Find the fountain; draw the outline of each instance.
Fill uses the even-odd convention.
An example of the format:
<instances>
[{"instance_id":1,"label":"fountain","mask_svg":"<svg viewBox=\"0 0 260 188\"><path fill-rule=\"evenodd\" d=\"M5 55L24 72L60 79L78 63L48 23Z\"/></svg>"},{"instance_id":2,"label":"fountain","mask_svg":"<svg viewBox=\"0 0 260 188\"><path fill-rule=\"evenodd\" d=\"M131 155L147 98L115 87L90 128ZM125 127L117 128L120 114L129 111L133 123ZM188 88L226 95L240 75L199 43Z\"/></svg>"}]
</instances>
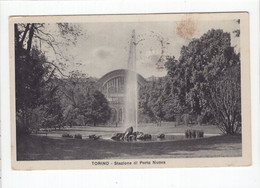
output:
<instances>
[{"instance_id":1,"label":"fountain","mask_svg":"<svg viewBox=\"0 0 260 188\"><path fill-rule=\"evenodd\" d=\"M125 114L124 127L134 126L136 131L137 129L138 131L138 86L137 82L136 63L136 43L135 30L133 30L132 33L130 44L129 55L127 67L127 72L125 88Z\"/></svg>"},{"instance_id":2,"label":"fountain","mask_svg":"<svg viewBox=\"0 0 260 188\"><path fill-rule=\"evenodd\" d=\"M111 138L112 140L117 141L154 141L152 142L166 141L179 140L187 138L192 138L194 137L187 137L191 134L201 134L197 137L203 137L203 133L194 131L186 131L186 137L182 134L173 134L175 135L168 134L166 135L162 133L160 134L148 134L138 130L138 86L136 68L136 48L137 42L136 44L135 30L133 30L132 33L130 45L129 55L127 67L127 72L125 84L125 104L124 125L123 127L125 131L123 132L114 134Z\"/></svg>"}]
</instances>

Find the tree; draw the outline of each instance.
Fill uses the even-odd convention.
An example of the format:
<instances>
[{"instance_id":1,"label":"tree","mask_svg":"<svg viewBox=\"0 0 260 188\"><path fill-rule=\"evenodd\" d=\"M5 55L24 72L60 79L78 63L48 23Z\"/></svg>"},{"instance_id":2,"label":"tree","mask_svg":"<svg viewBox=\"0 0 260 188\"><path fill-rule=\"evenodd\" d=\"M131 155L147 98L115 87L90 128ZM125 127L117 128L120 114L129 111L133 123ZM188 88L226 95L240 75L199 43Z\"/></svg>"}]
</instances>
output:
<instances>
[{"instance_id":1,"label":"tree","mask_svg":"<svg viewBox=\"0 0 260 188\"><path fill-rule=\"evenodd\" d=\"M185 71L187 71L178 60L176 60L174 56L172 57L167 57L167 61L165 62L165 66L168 71L167 75L168 79L168 92L166 93L167 99L164 106L165 115L165 119L171 121L177 121L178 125L180 123L183 114L188 114L191 112L190 101L188 93L189 93L189 88L190 84L188 80L189 76L185 75Z\"/></svg>"},{"instance_id":2,"label":"tree","mask_svg":"<svg viewBox=\"0 0 260 188\"><path fill-rule=\"evenodd\" d=\"M144 115L150 119L150 121L156 121L161 126L161 122L164 118L165 112L163 108L166 99L165 97L164 88L163 90L165 83L166 85L166 77L161 77L163 78L159 78L156 80L149 82L145 85L140 88L139 95L139 111L143 117L143 115Z\"/></svg>"},{"instance_id":3,"label":"tree","mask_svg":"<svg viewBox=\"0 0 260 188\"><path fill-rule=\"evenodd\" d=\"M58 93L57 78L56 71L63 75L59 66L53 62L49 62L39 46L34 44L44 42L52 48L56 55L62 55L57 51L58 45L51 34L45 32L45 28L46 24L42 23L29 23L25 24L20 23L14 24L15 32L15 75L16 99L17 135L28 134L34 129L38 129L41 127L47 127L54 126L62 121L62 113L61 115ZM69 33L73 33L73 30L69 26L61 29L68 34ZM67 25L65 24L57 24L60 25Z\"/></svg>"},{"instance_id":4,"label":"tree","mask_svg":"<svg viewBox=\"0 0 260 188\"><path fill-rule=\"evenodd\" d=\"M55 62L46 61L45 64L49 64L58 71L60 75L65 76L62 71L64 67L66 62L70 61L68 57L64 51L66 50L66 46L73 45L77 44L77 39L82 36L81 28L77 24L65 23L48 24L46 23L28 23L26 24L20 23L14 25L15 29L15 44L17 49L25 49L27 56L33 47L37 47L41 51L43 51L41 47L50 48L54 54L55 58ZM50 28L55 31L55 27L58 33L56 34L49 32Z\"/></svg>"},{"instance_id":5,"label":"tree","mask_svg":"<svg viewBox=\"0 0 260 188\"><path fill-rule=\"evenodd\" d=\"M96 90L93 93L92 110L92 119L94 126L98 123L104 123L110 119L110 112L111 110L108 103L107 99L105 97L100 91Z\"/></svg>"},{"instance_id":6,"label":"tree","mask_svg":"<svg viewBox=\"0 0 260 188\"><path fill-rule=\"evenodd\" d=\"M97 89L95 85L96 80L93 78L87 78L85 74L82 74L78 71L72 71L68 78L62 80L62 87L61 92L62 104L64 111L65 120L70 126L77 125L87 125L91 124L95 125L101 123L105 123L109 120L110 116L110 108L107 100L103 94L99 91Z\"/></svg>"},{"instance_id":7,"label":"tree","mask_svg":"<svg viewBox=\"0 0 260 188\"><path fill-rule=\"evenodd\" d=\"M216 30L212 29L205 34L199 39L194 39L190 42L188 46L184 46L181 51L181 55L179 61L180 65L183 70L183 80L185 88L186 100L189 104L187 104L191 110L192 113L196 113L197 115L201 115L202 109L208 105L204 103L202 95L208 90L208 86L214 79L220 75L222 71L231 66L237 64L238 60L238 56L234 53L234 48L230 46L231 44L230 34L226 33L221 30ZM207 105L202 107L202 104Z\"/></svg>"},{"instance_id":8,"label":"tree","mask_svg":"<svg viewBox=\"0 0 260 188\"><path fill-rule=\"evenodd\" d=\"M179 106L182 108L182 113L186 113L197 116L199 120L204 120L207 122L211 121L212 117L220 124L223 124L224 119L220 119L213 115L217 114L221 114L222 108L216 108L220 101L219 97L223 97L223 101L227 99L220 91L225 91L218 88L217 92L219 96L213 95L213 86L217 87L224 79L232 79L229 77L225 77L224 75L231 70L236 69L239 73L240 69L240 60L239 56L231 45L230 33L224 32L221 30L216 30L212 29L205 33L198 39L193 39L187 46L183 46L181 50L181 55L178 61L173 57L168 58L165 64L172 82L172 87L175 94L177 94ZM237 107L239 107L239 97L236 95L234 96L237 100ZM233 134L234 131L229 132L223 131L228 134ZM238 90L232 87L232 92L236 91ZM240 84L239 78L237 83ZM240 85L236 86L240 88ZM231 100L230 96L228 100ZM227 87L228 84L224 86ZM229 124L228 126L233 126Z\"/></svg>"},{"instance_id":9,"label":"tree","mask_svg":"<svg viewBox=\"0 0 260 188\"><path fill-rule=\"evenodd\" d=\"M82 98L81 96L81 101L79 104L80 114L84 116L85 123L88 124L92 124L95 126L98 124L102 123L106 123L110 118L111 112L107 99L105 97L100 91L96 90L89 90Z\"/></svg>"},{"instance_id":10,"label":"tree","mask_svg":"<svg viewBox=\"0 0 260 188\"><path fill-rule=\"evenodd\" d=\"M237 29L232 32L235 33L236 37L240 37L240 29ZM235 20L239 26L240 24L240 19L236 20Z\"/></svg>"},{"instance_id":11,"label":"tree","mask_svg":"<svg viewBox=\"0 0 260 188\"><path fill-rule=\"evenodd\" d=\"M163 100L165 100L162 94L158 99L152 106L151 108L156 118L158 126L161 126L161 123L164 117L165 113L163 110L163 105L165 101Z\"/></svg>"},{"instance_id":12,"label":"tree","mask_svg":"<svg viewBox=\"0 0 260 188\"><path fill-rule=\"evenodd\" d=\"M154 82L147 82L146 84L140 87L138 94L139 94L138 101L138 110L139 114L138 117L138 121L143 122L151 122L155 121L155 117L150 105L151 95L153 92L155 84Z\"/></svg>"},{"instance_id":13,"label":"tree","mask_svg":"<svg viewBox=\"0 0 260 188\"><path fill-rule=\"evenodd\" d=\"M90 90L91 90L95 89L94 82L94 80L92 80L89 78L87 78L85 74L80 73L80 71L72 71L68 74L70 75L66 78L60 79L60 91L62 95L63 98L64 96L63 102L66 107L68 103L72 105L74 108L78 108L79 101L82 94L82 93L87 92Z\"/></svg>"},{"instance_id":14,"label":"tree","mask_svg":"<svg viewBox=\"0 0 260 188\"><path fill-rule=\"evenodd\" d=\"M49 66L43 66L43 62L45 61L45 56L40 52L36 49L32 49L31 54L26 54L26 51L24 51L24 55L22 52L16 53L16 65L15 69L16 73L15 81L16 91L16 103L17 125L17 134L28 134L30 131L30 127L32 127L32 116L33 110L37 108L42 105L47 105L46 96L47 95L46 91L47 83L45 79L49 78ZM55 89L50 86L50 90Z\"/></svg>"},{"instance_id":15,"label":"tree","mask_svg":"<svg viewBox=\"0 0 260 188\"><path fill-rule=\"evenodd\" d=\"M214 113L216 119L218 123L217 125L222 132L226 134L235 134L240 133L241 129L241 97L240 74L240 67L237 65L236 67L230 68L227 70L211 85L210 90L211 101L210 106Z\"/></svg>"}]
</instances>

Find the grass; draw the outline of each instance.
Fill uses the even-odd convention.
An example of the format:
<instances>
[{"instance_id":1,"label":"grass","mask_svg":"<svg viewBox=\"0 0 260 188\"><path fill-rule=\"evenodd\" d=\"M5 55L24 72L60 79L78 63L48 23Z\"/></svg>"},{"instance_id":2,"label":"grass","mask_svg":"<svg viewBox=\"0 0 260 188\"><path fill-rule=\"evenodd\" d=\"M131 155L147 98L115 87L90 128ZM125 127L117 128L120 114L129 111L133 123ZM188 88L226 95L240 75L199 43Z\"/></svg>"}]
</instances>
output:
<instances>
[{"instance_id":1,"label":"grass","mask_svg":"<svg viewBox=\"0 0 260 188\"><path fill-rule=\"evenodd\" d=\"M17 138L17 160L79 160L102 159L114 159L118 158L122 159L145 158L163 158L206 157L238 157L242 155L242 151L241 136L228 136L224 135L220 136L215 136L201 139L183 140L164 142L116 142L108 140L83 140L64 138L57 138L46 136L38 136L30 135Z\"/></svg>"},{"instance_id":2,"label":"grass","mask_svg":"<svg viewBox=\"0 0 260 188\"><path fill-rule=\"evenodd\" d=\"M103 159L115 159L152 158L166 158L219 157L237 157L242 155L242 145L241 136L232 136L220 135L221 133L217 127L213 126L185 126L183 125L175 127L172 123L163 122L161 127L159 127L154 124L140 124L137 129L145 133L157 135L163 133L165 134L180 133L184 135L185 130L190 129L203 130L205 134L219 135L198 139L173 140L165 142L117 142L103 139L97 140L92 140L86 139L90 134L102 135L102 138L108 137L109 139L115 133L125 131L125 127L106 126L88 127L90 126L66 128L49 132L47 136L44 135L46 134L25 136L17 138L17 160L80 160ZM71 134L69 135L81 134L83 139L62 138L62 134ZM136 131L135 126L133 131Z\"/></svg>"}]
</instances>

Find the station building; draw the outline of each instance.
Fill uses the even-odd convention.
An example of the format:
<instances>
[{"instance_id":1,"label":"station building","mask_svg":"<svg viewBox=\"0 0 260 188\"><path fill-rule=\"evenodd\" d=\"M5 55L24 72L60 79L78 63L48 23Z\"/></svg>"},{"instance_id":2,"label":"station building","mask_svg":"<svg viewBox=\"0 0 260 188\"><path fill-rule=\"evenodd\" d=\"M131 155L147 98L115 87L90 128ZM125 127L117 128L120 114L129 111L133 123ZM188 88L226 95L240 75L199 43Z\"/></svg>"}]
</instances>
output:
<instances>
[{"instance_id":1,"label":"station building","mask_svg":"<svg viewBox=\"0 0 260 188\"><path fill-rule=\"evenodd\" d=\"M112 110L111 111L111 116L110 123L114 123L119 124L124 122L124 117L125 111L124 107L125 99L125 86L128 70L124 69L120 69L109 72L100 78L97 83L98 85L99 90L103 93L109 102L109 104ZM139 74L137 74L138 89L139 88L146 83L146 80Z\"/></svg>"}]
</instances>

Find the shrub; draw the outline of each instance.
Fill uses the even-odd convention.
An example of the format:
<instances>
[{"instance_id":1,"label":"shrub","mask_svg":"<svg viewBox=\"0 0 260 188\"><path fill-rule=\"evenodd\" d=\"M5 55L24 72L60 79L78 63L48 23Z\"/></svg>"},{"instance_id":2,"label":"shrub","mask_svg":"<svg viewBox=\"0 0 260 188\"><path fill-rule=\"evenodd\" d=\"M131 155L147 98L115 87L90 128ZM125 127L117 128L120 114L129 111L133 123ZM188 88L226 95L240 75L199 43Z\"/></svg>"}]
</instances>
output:
<instances>
[{"instance_id":1,"label":"shrub","mask_svg":"<svg viewBox=\"0 0 260 188\"><path fill-rule=\"evenodd\" d=\"M198 131L194 130L192 132L192 137L195 138L196 138L197 132Z\"/></svg>"},{"instance_id":2,"label":"shrub","mask_svg":"<svg viewBox=\"0 0 260 188\"><path fill-rule=\"evenodd\" d=\"M157 138L164 139L165 138L165 134L161 134L157 136Z\"/></svg>"},{"instance_id":3,"label":"shrub","mask_svg":"<svg viewBox=\"0 0 260 188\"><path fill-rule=\"evenodd\" d=\"M101 136L96 136L94 133L93 135L89 135L89 139L96 140L100 139L102 136L100 135ZM117 133L117 135L123 134L124 136L124 133Z\"/></svg>"},{"instance_id":4,"label":"shrub","mask_svg":"<svg viewBox=\"0 0 260 188\"><path fill-rule=\"evenodd\" d=\"M73 137L73 136L68 133L64 133L63 135L62 133L62 137L74 138Z\"/></svg>"},{"instance_id":5,"label":"shrub","mask_svg":"<svg viewBox=\"0 0 260 188\"><path fill-rule=\"evenodd\" d=\"M188 138L192 138L192 130L189 129L185 131L185 137Z\"/></svg>"},{"instance_id":6,"label":"shrub","mask_svg":"<svg viewBox=\"0 0 260 188\"><path fill-rule=\"evenodd\" d=\"M204 137L204 131L200 130L193 130L189 129L185 131L185 137L188 138L200 138Z\"/></svg>"},{"instance_id":7,"label":"shrub","mask_svg":"<svg viewBox=\"0 0 260 188\"><path fill-rule=\"evenodd\" d=\"M198 131L198 136L199 138L204 137L204 131Z\"/></svg>"},{"instance_id":8,"label":"shrub","mask_svg":"<svg viewBox=\"0 0 260 188\"><path fill-rule=\"evenodd\" d=\"M76 139L82 139L82 135L80 134L75 134L74 137Z\"/></svg>"}]
</instances>

